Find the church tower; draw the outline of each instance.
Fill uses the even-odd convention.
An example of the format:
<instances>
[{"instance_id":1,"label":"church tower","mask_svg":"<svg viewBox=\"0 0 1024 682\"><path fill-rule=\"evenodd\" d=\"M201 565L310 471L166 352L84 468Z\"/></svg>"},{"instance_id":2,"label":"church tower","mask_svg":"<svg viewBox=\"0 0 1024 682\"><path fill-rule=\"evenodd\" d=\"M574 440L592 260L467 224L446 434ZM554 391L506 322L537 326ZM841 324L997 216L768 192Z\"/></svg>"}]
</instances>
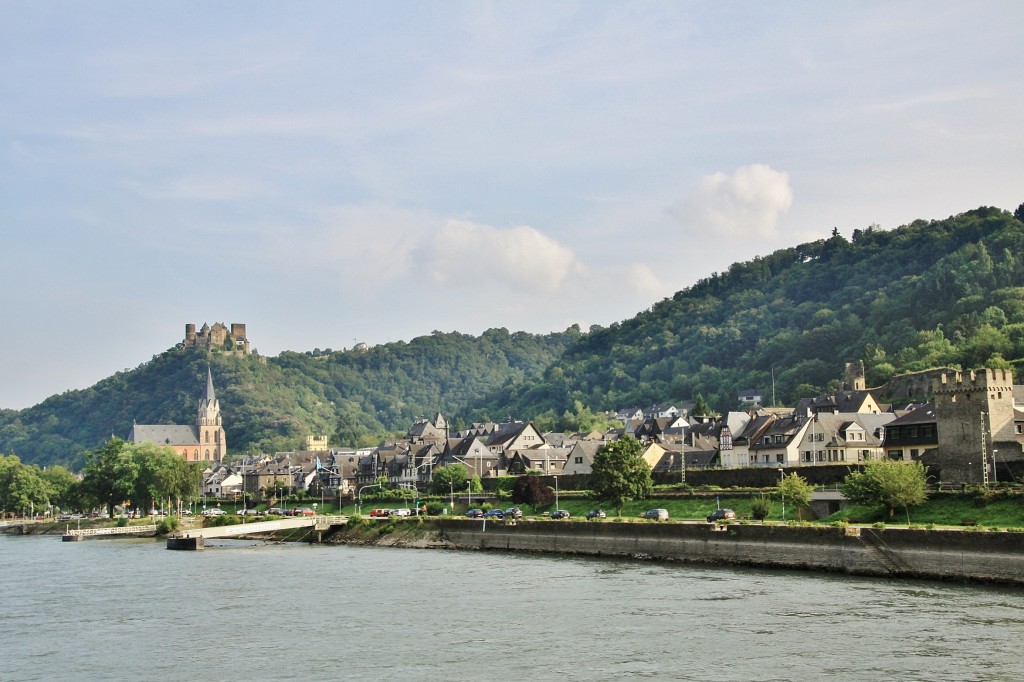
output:
<instances>
[{"instance_id":1,"label":"church tower","mask_svg":"<svg viewBox=\"0 0 1024 682\"><path fill-rule=\"evenodd\" d=\"M208 378L205 398L199 404L197 416L197 435L203 455L202 460L207 461L220 461L226 456L226 439L219 404L215 394L212 378L212 372L208 366Z\"/></svg>"}]
</instances>

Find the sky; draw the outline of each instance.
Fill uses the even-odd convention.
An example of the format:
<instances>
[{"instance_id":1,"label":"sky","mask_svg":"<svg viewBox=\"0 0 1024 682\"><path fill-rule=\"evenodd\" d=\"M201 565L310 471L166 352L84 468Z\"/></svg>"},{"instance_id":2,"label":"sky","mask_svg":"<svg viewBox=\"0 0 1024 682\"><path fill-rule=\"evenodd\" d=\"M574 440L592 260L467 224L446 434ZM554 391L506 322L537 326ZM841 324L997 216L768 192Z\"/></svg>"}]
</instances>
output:
<instances>
[{"instance_id":1,"label":"sky","mask_svg":"<svg viewBox=\"0 0 1024 682\"><path fill-rule=\"evenodd\" d=\"M610 2L394 2L149 2L0 0L0 408L21 409L143 363L182 340L186 323L245 322L251 343L263 355L413 339L437 330L477 334L494 327L540 333L621 321L737 261L872 224L888 230L918 219L940 219L985 205L1014 210L1024 197L1024 3L1014 1Z\"/></svg>"}]
</instances>

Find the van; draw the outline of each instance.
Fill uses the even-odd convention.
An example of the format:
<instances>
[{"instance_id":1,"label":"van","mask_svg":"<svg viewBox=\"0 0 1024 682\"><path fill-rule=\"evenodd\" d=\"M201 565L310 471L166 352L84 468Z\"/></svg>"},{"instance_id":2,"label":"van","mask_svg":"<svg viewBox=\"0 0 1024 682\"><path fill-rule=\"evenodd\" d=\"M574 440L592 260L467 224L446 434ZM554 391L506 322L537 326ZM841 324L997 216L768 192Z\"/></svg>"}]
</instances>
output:
<instances>
[{"instance_id":1,"label":"van","mask_svg":"<svg viewBox=\"0 0 1024 682\"><path fill-rule=\"evenodd\" d=\"M665 509L652 509L645 512L642 516L646 519L652 519L660 521L669 519L669 512Z\"/></svg>"}]
</instances>

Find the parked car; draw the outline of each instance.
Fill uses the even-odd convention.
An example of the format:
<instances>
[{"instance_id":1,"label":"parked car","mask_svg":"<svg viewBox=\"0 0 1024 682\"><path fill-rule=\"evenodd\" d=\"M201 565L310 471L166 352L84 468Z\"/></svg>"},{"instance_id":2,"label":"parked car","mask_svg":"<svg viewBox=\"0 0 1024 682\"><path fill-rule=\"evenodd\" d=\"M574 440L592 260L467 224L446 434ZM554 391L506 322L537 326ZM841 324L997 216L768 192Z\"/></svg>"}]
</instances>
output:
<instances>
[{"instance_id":1,"label":"parked car","mask_svg":"<svg viewBox=\"0 0 1024 682\"><path fill-rule=\"evenodd\" d=\"M736 515L734 511L730 509L718 509L707 515L706 519L708 523L719 521L736 519Z\"/></svg>"},{"instance_id":2,"label":"parked car","mask_svg":"<svg viewBox=\"0 0 1024 682\"><path fill-rule=\"evenodd\" d=\"M373 509L370 513L370 517L376 517L383 518L388 517L392 514L390 509Z\"/></svg>"},{"instance_id":3,"label":"parked car","mask_svg":"<svg viewBox=\"0 0 1024 682\"><path fill-rule=\"evenodd\" d=\"M669 519L669 512L665 509L652 509L645 512L642 516L646 519L651 519L660 521Z\"/></svg>"},{"instance_id":4,"label":"parked car","mask_svg":"<svg viewBox=\"0 0 1024 682\"><path fill-rule=\"evenodd\" d=\"M504 511L500 509L492 509L485 512L484 517L487 518L498 518L500 519L504 517Z\"/></svg>"},{"instance_id":5,"label":"parked car","mask_svg":"<svg viewBox=\"0 0 1024 682\"><path fill-rule=\"evenodd\" d=\"M556 510L552 512L550 518L555 519L566 519L571 517L570 512L566 510Z\"/></svg>"},{"instance_id":6,"label":"parked car","mask_svg":"<svg viewBox=\"0 0 1024 682\"><path fill-rule=\"evenodd\" d=\"M286 515L286 510L280 508L274 507L270 507L266 512L267 515L276 515L281 516Z\"/></svg>"},{"instance_id":7,"label":"parked car","mask_svg":"<svg viewBox=\"0 0 1024 682\"><path fill-rule=\"evenodd\" d=\"M522 518L523 514L520 508L516 507L512 507L504 510L504 515L515 519Z\"/></svg>"},{"instance_id":8,"label":"parked car","mask_svg":"<svg viewBox=\"0 0 1024 682\"><path fill-rule=\"evenodd\" d=\"M588 520L595 519L604 519L607 517L606 512L600 509L593 509L587 512L586 517Z\"/></svg>"},{"instance_id":9,"label":"parked car","mask_svg":"<svg viewBox=\"0 0 1024 682\"><path fill-rule=\"evenodd\" d=\"M411 516L412 512L406 508L398 508L390 510L390 516Z\"/></svg>"},{"instance_id":10,"label":"parked car","mask_svg":"<svg viewBox=\"0 0 1024 682\"><path fill-rule=\"evenodd\" d=\"M482 518L485 514L482 509L470 509L465 513L466 517L473 518Z\"/></svg>"},{"instance_id":11,"label":"parked car","mask_svg":"<svg viewBox=\"0 0 1024 682\"><path fill-rule=\"evenodd\" d=\"M220 516L225 514L225 510L218 508L210 508L203 511L202 515L206 517L211 517Z\"/></svg>"},{"instance_id":12,"label":"parked car","mask_svg":"<svg viewBox=\"0 0 1024 682\"><path fill-rule=\"evenodd\" d=\"M291 515L296 516L314 516L315 514L314 510L310 508L306 507L299 508L297 507L291 510Z\"/></svg>"}]
</instances>

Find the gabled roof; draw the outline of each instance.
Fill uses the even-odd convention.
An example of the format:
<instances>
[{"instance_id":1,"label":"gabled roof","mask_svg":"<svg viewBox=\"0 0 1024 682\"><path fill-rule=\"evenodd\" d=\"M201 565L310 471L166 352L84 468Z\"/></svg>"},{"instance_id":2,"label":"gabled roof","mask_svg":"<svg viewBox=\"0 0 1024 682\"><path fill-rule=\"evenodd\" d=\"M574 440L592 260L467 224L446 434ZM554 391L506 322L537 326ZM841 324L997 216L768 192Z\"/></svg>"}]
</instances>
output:
<instances>
[{"instance_id":1,"label":"gabled roof","mask_svg":"<svg viewBox=\"0 0 1024 682\"><path fill-rule=\"evenodd\" d=\"M144 425L134 424L127 440L133 444L150 443L159 445L194 446L200 446L198 435L193 426L175 425Z\"/></svg>"},{"instance_id":2,"label":"gabled roof","mask_svg":"<svg viewBox=\"0 0 1024 682\"><path fill-rule=\"evenodd\" d=\"M491 433L486 443L488 447L492 447L508 443L520 435L531 425L527 422L514 422L499 425L499 429Z\"/></svg>"}]
</instances>

